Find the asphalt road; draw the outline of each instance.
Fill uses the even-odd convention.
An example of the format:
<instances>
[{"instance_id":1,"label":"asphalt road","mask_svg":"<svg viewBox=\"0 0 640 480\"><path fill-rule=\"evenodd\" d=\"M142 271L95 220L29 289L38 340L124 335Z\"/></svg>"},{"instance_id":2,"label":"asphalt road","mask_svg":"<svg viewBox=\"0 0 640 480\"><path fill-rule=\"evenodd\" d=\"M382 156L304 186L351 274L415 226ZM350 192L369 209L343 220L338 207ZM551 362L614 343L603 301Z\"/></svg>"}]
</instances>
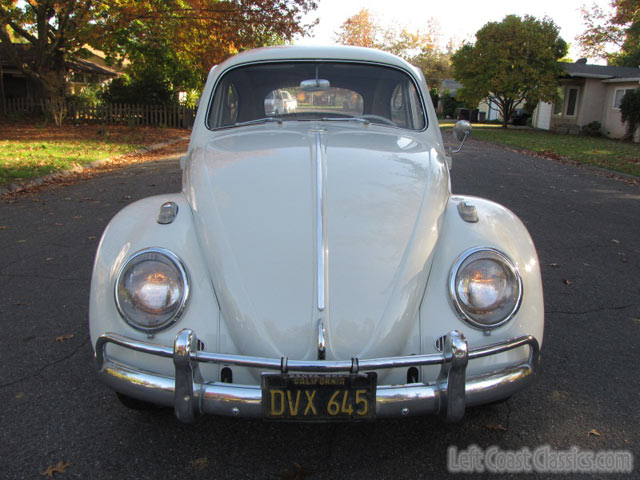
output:
<instances>
[{"instance_id":1,"label":"asphalt road","mask_svg":"<svg viewBox=\"0 0 640 480\"><path fill-rule=\"evenodd\" d=\"M109 219L127 203L146 196L180 190L180 173L176 156L156 162L131 166L69 185L56 186L0 204L0 479L38 479L46 468L61 461L71 463L64 475L55 473L55 478L107 479L116 478L355 478L442 478L446 472L447 447L463 449L475 444L484 449L493 445L512 450L549 444L553 449L629 450L640 463L640 385L638 373L640 348L640 188L587 170L529 156L472 140L455 159L452 174L454 192L488 197L510 207L526 223L538 248L545 288L546 328L541 370L537 384L504 404L469 410L462 424L446 425L431 417L379 421L373 424L299 425L209 417L192 426L179 423L170 411L143 413L126 410L97 379L88 337L87 318L90 273L98 240Z\"/></svg>"}]
</instances>

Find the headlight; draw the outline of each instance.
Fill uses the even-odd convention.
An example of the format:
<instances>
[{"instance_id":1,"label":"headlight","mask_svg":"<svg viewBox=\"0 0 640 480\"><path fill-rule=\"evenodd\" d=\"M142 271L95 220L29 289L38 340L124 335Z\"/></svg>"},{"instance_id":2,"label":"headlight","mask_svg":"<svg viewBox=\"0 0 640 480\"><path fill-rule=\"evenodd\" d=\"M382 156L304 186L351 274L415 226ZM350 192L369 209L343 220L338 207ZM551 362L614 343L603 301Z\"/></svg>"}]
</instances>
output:
<instances>
[{"instance_id":1,"label":"headlight","mask_svg":"<svg viewBox=\"0 0 640 480\"><path fill-rule=\"evenodd\" d=\"M167 250L159 248L149 248L136 253L122 266L117 279L115 289L115 296L117 307L124 320L134 328L147 332L155 332L168 327L177 320L185 307L189 292L188 279L187 273L179 258L173 253Z\"/></svg>"},{"instance_id":2,"label":"headlight","mask_svg":"<svg viewBox=\"0 0 640 480\"><path fill-rule=\"evenodd\" d=\"M497 250L489 248L474 248L463 253L454 265L451 275L450 284L450 291L455 307L466 321L473 326L481 328L493 328L503 324L515 315L520 305L522 296L522 280L517 270L509 258Z\"/></svg>"}]
</instances>

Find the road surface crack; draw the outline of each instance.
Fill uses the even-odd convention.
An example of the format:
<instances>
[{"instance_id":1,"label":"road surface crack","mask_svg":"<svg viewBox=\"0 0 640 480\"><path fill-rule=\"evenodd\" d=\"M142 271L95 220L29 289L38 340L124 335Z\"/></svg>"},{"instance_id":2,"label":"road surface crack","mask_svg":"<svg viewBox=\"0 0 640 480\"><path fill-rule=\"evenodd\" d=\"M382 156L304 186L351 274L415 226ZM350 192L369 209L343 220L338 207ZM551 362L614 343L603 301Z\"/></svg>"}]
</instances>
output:
<instances>
[{"instance_id":1,"label":"road surface crack","mask_svg":"<svg viewBox=\"0 0 640 480\"><path fill-rule=\"evenodd\" d=\"M51 276L40 275L20 274L0 274L1 277L12 278L28 278L26 279L36 278L46 280L53 280L63 282L84 282L88 281L86 279L74 278L62 278Z\"/></svg>"},{"instance_id":2,"label":"road surface crack","mask_svg":"<svg viewBox=\"0 0 640 480\"><path fill-rule=\"evenodd\" d=\"M577 311L570 311L550 310L545 313L552 314L557 314L578 315L601 312L604 311L610 311L623 310L634 307L639 306L635 304L629 304L631 305L626 305L614 307L605 307L575 312Z\"/></svg>"},{"instance_id":3,"label":"road surface crack","mask_svg":"<svg viewBox=\"0 0 640 480\"><path fill-rule=\"evenodd\" d=\"M8 382L4 384L0 384L0 389L8 387L39 376L48 368L63 362L69 359L78 353L82 347L86 345L89 341L89 335L88 337L78 345L76 347L73 351L62 357L46 364L39 368L37 372L32 374L26 375L18 379Z\"/></svg>"}]
</instances>

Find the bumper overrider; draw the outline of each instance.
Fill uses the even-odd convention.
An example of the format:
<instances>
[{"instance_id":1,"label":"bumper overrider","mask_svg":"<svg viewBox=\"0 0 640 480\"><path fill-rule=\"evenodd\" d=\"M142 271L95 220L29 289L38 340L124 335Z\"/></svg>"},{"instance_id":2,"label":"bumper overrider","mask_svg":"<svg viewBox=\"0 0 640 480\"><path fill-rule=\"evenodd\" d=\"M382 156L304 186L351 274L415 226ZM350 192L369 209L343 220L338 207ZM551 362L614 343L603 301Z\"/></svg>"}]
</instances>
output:
<instances>
[{"instance_id":1,"label":"bumper overrider","mask_svg":"<svg viewBox=\"0 0 640 480\"><path fill-rule=\"evenodd\" d=\"M198 351L196 334L191 329L183 329L177 334L173 348L129 338L113 333L105 333L98 338L95 347L97 365L101 379L113 389L126 395L160 405L173 407L177 418L182 421L191 422L204 413L208 414L249 417L263 417L262 392L260 385L242 385L217 382L203 382L199 369L200 362L254 368L286 374L292 372L321 374L354 373L383 369L441 365L440 373L436 382L399 385L378 385L376 391L376 417L397 417L411 415L438 414L448 421L458 421L463 417L466 407L484 404L507 398L530 383L533 379L539 358L539 343L532 335L523 336L485 346L470 349L462 332L454 330L447 335L442 353L371 359L353 359L346 361L305 361L254 357ZM106 355L106 346L110 343L139 352L174 359L175 378L133 368L111 359ZM499 354L525 346L529 348L528 361L489 373L466 377L467 361Z\"/></svg>"}]
</instances>

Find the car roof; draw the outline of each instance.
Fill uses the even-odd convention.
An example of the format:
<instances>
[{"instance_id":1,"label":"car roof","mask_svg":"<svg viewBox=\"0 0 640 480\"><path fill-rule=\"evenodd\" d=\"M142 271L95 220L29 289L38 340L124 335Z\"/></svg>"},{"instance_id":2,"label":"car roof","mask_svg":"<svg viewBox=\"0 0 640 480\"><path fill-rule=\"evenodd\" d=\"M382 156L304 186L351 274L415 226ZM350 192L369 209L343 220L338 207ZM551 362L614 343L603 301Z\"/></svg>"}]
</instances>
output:
<instances>
[{"instance_id":1,"label":"car roof","mask_svg":"<svg viewBox=\"0 0 640 480\"><path fill-rule=\"evenodd\" d=\"M412 71L414 67L404 60L390 53L368 48L348 46L273 46L249 50L238 54L226 60L219 65L220 71L238 65L249 63L264 61L291 60L329 60L352 61L361 61L391 65Z\"/></svg>"}]
</instances>

